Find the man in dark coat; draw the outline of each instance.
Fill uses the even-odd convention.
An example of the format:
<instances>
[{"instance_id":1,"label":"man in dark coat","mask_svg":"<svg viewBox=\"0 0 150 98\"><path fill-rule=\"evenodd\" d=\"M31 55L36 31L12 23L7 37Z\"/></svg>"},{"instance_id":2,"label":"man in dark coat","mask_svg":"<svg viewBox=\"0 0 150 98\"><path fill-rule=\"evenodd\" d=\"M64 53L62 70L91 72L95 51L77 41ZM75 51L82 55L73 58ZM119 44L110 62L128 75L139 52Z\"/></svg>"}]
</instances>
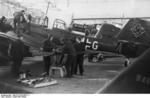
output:
<instances>
[{"instance_id":1,"label":"man in dark coat","mask_svg":"<svg viewBox=\"0 0 150 98\"><path fill-rule=\"evenodd\" d=\"M25 11L23 9L22 11L16 12L14 14L14 29L16 30L17 25L18 25L23 22L25 22L25 18L24 15Z\"/></svg>"},{"instance_id":2,"label":"man in dark coat","mask_svg":"<svg viewBox=\"0 0 150 98\"><path fill-rule=\"evenodd\" d=\"M24 46L23 42L19 39L15 40L17 41L12 42L11 48L10 51L10 55L12 59L13 62L11 70L14 76L18 76L19 74L20 69L22 61L23 61L24 55Z\"/></svg>"},{"instance_id":3,"label":"man in dark coat","mask_svg":"<svg viewBox=\"0 0 150 98\"><path fill-rule=\"evenodd\" d=\"M43 51L47 52L51 52L52 53L55 48L55 43L53 41L53 36L49 35L48 39L45 40L43 46ZM43 57L44 63L44 73L41 75L45 76L49 75L50 65L52 65L53 61L52 63L53 56L51 55L49 56L45 56Z\"/></svg>"},{"instance_id":4,"label":"man in dark coat","mask_svg":"<svg viewBox=\"0 0 150 98\"><path fill-rule=\"evenodd\" d=\"M74 67L75 53L75 49L71 41L72 40L65 38L67 39L62 40L61 44L62 43L63 43L63 47L62 51L64 55L63 63L64 63L66 70L66 76L67 78L71 78L74 72Z\"/></svg>"},{"instance_id":5,"label":"man in dark coat","mask_svg":"<svg viewBox=\"0 0 150 98\"><path fill-rule=\"evenodd\" d=\"M75 44L76 54L76 62L74 72L74 74L77 74L78 68L79 70L80 75L83 75L84 70L83 66L84 58L85 44L86 43L82 43L78 40L80 39L77 39Z\"/></svg>"},{"instance_id":6,"label":"man in dark coat","mask_svg":"<svg viewBox=\"0 0 150 98\"><path fill-rule=\"evenodd\" d=\"M0 31L3 32L5 27L5 23L6 19L5 16L2 16L1 20L0 18Z\"/></svg>"},{"instance_id":7,"label":"man in dark coat","mask_svg":"<svg viewBox=\"0 0 150 98\"><path fill-rule=\"evenodd\" d=\"M18 35L19 36L20 36L20 32L25 32L26 31L25 28L27 24L27 22L25 18L25 12L26 11L22 10L18 12L15 12L14 15L14 30Z\"/></svg>"},{"instance_id":8,"label":"man in dark coat","mask_svg":"<svg viewBox=\"0 0 150 98\"><path fill-rule=\"evenodd\" d=\"M31 32L31 25L32 17L30 13L29 15L28 13L27 17L26 21L27 19L27 24L25 24L26 32L24 33L30 34Z\"/></svg>"}]
</instances>

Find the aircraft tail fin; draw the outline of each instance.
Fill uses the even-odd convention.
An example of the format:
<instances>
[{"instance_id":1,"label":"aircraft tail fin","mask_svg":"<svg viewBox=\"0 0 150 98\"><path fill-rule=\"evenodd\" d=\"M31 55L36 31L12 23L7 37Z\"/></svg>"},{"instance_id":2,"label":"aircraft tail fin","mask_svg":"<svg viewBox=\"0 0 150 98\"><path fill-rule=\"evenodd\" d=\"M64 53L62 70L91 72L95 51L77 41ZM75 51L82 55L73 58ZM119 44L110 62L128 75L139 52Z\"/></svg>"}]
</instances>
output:
<instances>
[{"instance_id":1,"label":"aircraft tail fin","mask_svg":"<svg viewBox=\"0 0 150 98\"><path fill-rule=\"evenodd\" d=\"M96 38L101 39L103 43L107 43L112 44L116 43L117 39L115 37L119 32L120 30L121 29L111 24L103 24L99 32L98 33L97 31Z\"/></svg>"},{"instance_id":2,"label":"aircraft tail fin","mask_svg":"<svg viewBox=\"0 0 150 98\"><path fill-rule=\"evenodd\" d=\"M134 19L130 19L128 22L120 32L117 37L118 37L119 40L126 40L130 42L135 42L139 43L148 44L150 43L150 32L149 34L150 30L150 22L148 22L148 21L137 18L132 18Z\"/></svg>"}]
</instances>

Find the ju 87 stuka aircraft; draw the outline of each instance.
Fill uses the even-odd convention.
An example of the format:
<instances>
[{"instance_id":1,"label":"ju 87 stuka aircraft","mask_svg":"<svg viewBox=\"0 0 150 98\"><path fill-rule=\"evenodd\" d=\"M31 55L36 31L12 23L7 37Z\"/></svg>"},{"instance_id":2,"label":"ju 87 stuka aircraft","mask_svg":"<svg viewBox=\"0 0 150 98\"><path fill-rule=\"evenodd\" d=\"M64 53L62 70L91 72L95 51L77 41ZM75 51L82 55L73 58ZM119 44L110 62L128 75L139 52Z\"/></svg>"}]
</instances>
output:
<instances>
[{"instance_id":1,"label":"ju 87 stuka aircraft","mask_svg":"<svg viewBox=\"0 0 150 98\"><path fill-rule=\"evenodd\" d=\"M72 29L73 33L84 35L86 34L86 36L95 38L96 39L100 39L100 42L106 45L114 45L114 47L117 43L117 39L116 36L117 36L121 29L118 27L112 24L107 23L104 23L100 24L96 24L92 25L82 24L84 25L78 24L73 24L73 28ZM88 55L88 60L89 62L93 62L93 61L95 62L103 60L105 58L111 57L115 57L120 56L113 53L101 51L102 52L94 53L93 52Z\"/></svg>"},{"instance_id":2,"label":"ju 87 stuka aircraft","mask_svg":"<svg viewBox=\"0 0 150 98\"><path fill-rule=\"evenodd\" d=\"M137 93L150 93L150 65L150 49L147 48L149 48L150 38L150 32L149 34L150 28L150 22L144 21L146 20L136 19L131 19L124 28L123 28L118 37L119 38L121 39L122 44L120 53L125 54L126 54L127 57L136 57L140 55L134 63L129 66L129 67L116 77L110 82L102 89L97 92L98 93Z\"/></svg>"},{"instance_id":3,"label":"ju 87 stuka aircraft","mask_svg":"<svg viewBox=\"0 0 150 98\"><path fill-rule=\"evenodd\" d=\"M77 38L78 37L82 39L81 42L83 42L87 45L85 45L86 50L91 50L87 52L91 52L92 49L92 53L99 51L102 51L116 53L121 54L129 58L132 57L136 57L138 56L146 50L149 46L149 38L148 38L150 34L149 33L149 22L144 20L138 19L131 19L125 26L115 37L116 37L115 42L114 44L109 43L109 44L104 41L106 41L104 37L100 38L96 37L90 37L83 35L82 35L75 33L71 30L66 28L66 24L64 21L57 19L56 19L53 25L53 28L51 29L46 28L40 25L32 24L31 25L31 32L27 33L29 34L23 33L21 33L22 39L22 41L26 46L31 47L34 49L39 50L42 46L43 42L48 36L49 35L53 35L56 39L60 39L62 37L69 38L71 39L76 37ZM10 31L9 33L3 34L0 35L0 40L2 40L4 39L9 41L0 41L3 48L1 48L1 58L8 60L9 56L8 58L9 43L10 41L8 40L12 39L15 40L11 35ZM97 35L102 34L99 31ZM60 40L56 40L57 43ZM3 62L6 60L2 60ZM5 47L3 47L4 44Z\"/></svg>"},{"instance_id":4,"label":"ju 87 stuka aircraft","mask_svg":"<svg viewBox=\"0 0 150 98\"><path fill-rule=\"evenodd\" d=\"M149 30L150 32L150 22L140 19L135 18L137 19L130 19L129 21L121 31L120 31L116 37L117 41L115 45L107 44L103 43L101 39L88 37L80 34L73 33L69 30L64 29L64 30L61 28L65 28L65 22L61 21L62 20L57 20L54 22L53 29L47 29L41 26L32 24L34 25L31 26L31 31L33 31L28 34L24 33L21 33L23 38L22 41L25 45L25 49L26 51L25 56L29 56L29 49L26 47L31 47L35 49L40 50L40 46L41 47L43 42L42 41L46 39L48 35L49 34L53 35L56 39L58 38L64 37L71 38L78 37L84 39L80 42L83 42L87 45L85 46L87 50L100 51L112 52L114 53L121 54L129 58L134 58L140 56L138 59L123 72L118 76L110 83L101 90L96 93L149 93L150 91L150 75L149 66L150 62L149 57L149 51L150 35ZM12 36L10 36L11 32L4 34L5 33L0 33L0 60L1 64L5 65L10 61L9 50L10 43L17 39L17 35L16 37ZM149 50L146 52L144 51ZM143 54L142 56L139 55Z\"/></svg>"}]
</instances>

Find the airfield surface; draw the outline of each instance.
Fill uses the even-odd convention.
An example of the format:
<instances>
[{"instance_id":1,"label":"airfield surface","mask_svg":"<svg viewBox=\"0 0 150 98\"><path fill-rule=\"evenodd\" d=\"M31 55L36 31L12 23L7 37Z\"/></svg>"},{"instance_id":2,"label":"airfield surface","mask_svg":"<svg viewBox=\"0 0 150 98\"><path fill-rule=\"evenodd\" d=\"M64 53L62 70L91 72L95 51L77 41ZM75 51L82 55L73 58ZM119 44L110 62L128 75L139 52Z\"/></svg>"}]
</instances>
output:
<instances>
[{"instance_id":1,"label":"airfield surface","mask_svg":"<svg viewBox=\"0 0 150 98\"><path fill-rule=\"evenodd\" d=\"M33 88L22 85L16 82L16 79L12 77L9 71L10 71L10 67L8 66L2 67L4 66L0 66L0 86L1 90L0 92L7 93L40 93L53 94L51 93L58 94L93 94L98 92L108 83L116 76L120 74L121 72L122 71L126 69L123 64L124 62L124 58L122 57L118 57L116 58L109 58L101 62L95 63L89 63L86 58L84 62L84 64L85 72L83 76L77 75L73 76L73 78L61 78L57 75L54 76L56 77L52 77L58 81L58 84L40 88ZM29 69L32 73L34 75L39 75L42 73L43 69L43 65L42 58L40 57L35 57L33 58L27 58L24 60L22 68L26 70L27 69Z\"/></svg>"}]
</instances>

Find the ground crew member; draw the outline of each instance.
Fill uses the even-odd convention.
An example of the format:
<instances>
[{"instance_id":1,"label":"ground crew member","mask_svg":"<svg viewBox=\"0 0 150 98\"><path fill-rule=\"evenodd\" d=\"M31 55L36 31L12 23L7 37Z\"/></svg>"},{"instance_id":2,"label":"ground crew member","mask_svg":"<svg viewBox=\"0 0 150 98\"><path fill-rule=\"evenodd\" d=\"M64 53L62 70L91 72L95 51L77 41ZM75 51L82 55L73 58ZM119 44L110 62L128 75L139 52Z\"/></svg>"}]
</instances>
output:
<instances>
[{"instance_id":1,"label":"ground crew member","mask_svg":"<svg viewBox=\"0 0 150 98\"><path fill-rule=\"evenodd\" d=\"M53 36L49 35L48 37L44 42L43 47L43 51L48 52L53 52L53 49L55 49L55 45L53 41ZM51 65L53 64L52 59L53 61L53 56L51 55L49 56L45 56L43 57L44 63L44 73L41 75L46 76L50 75L49 74L50 66Z\"/></svg>"},{"instance_id":2,"label":"ground crew member","mask_svg":"<svg viewBox=\"0 0 150 98\"><path fill-rule=\"evenodd\" d=\"M74 72L74 65L75 53L75 49L71 41L72 40L65 38L67 39L62 39L61 42L63 44L62 53L64 54L64 58L63 58L62 62L65 66L66 70L66 78L71 78Z\"/></svg>"},{"instance_id":3,"label":"ground crew member","mask_svg":"<svg viewBox=\"0 0 150 98\"><path fill-rule=\"evenodd\" d=\"M75 47L76 51L76 62L74 72L74 74L77 74L79 68L79 71L80 75L83 75L84 70L83 66L84 58L85 44L86 43L81 43L79 39L76 39Z\"/></svg>"},{"instance_id":4,"label":"ground crew member","mask_svg":"<svg viewBox=\"0 0 150 98\"><path fill-rule=\"evenodd\" d=\"M27 20L26 18L27 23L25 27L26 28L26 32L24 33L30 34L31 30L31 24L32 18L31 14L29 14L26 16Z\"/></svg>"},{"instance_id":5,"label":"ground crew member","mask_svg":"<svg viewBox=\"0 0 150 98\"><path fill-rule=\"evenodd\" d=\"M4 24L6 20L6 18L7 17L3 16L2 17L0 20L0 24Z\"/></svg>"},{"instance_id":6,"label":"ground crew member","mask_svg":"<svg viewBox=\"0 0 150 98\"><path fill-rule=\"evenodd\" d=\"M0 19L0 31L2 31L3 33L5 24L6 19L5 16L1 16L3 17Z\"/></svg>"},{"instance_id":7,"label":"ground crew member","mask_svg":"<svg viewBox=\"0 0 150 98\"><path fill-rule=\"evenodd\" d=\"M19 39L18 39L11 44L10 55L12 59L13 63L11 69L12 72L15 77L17 77L19 74L20 69L22 61L23 61L24 55L24 46L23 42Z\"/></svg>"},{"instance_id":8,"label":"ground crew member","mask_svg":"<svg viewBox=\"0 0 150 98\"><path fill-rule=\"evenodd\" d=\"M23 9L22 11L16 12L14 14L14 31L19 34L20 34L20 28L24 28L23 27L23 24L26 23L25 16L24 18L25 12ZM23 30L24 29L22 29L22 30Z\"/></svg>"}]
</instances>

